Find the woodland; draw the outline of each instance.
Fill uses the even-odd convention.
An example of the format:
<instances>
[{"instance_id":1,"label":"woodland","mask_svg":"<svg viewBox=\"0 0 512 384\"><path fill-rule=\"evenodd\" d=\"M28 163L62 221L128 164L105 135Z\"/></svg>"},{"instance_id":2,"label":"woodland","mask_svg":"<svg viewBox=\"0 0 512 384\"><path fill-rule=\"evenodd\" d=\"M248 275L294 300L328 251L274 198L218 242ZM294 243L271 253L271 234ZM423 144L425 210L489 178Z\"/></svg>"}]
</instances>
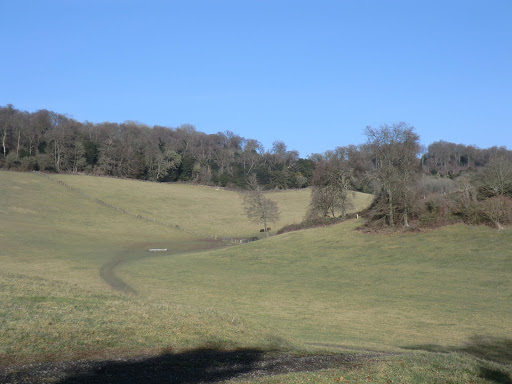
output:
<instances>
[{"instance_id":1,"label":"woodland","mask_svg":"<svg viewBox=\"0 0 512 384\"><path fill-rule=\"evenodd\" d=\"M306 221L345 218L350 207L352 191L371 193L376 197L372 206L364 213L369 228L409 228L433 227L459 222L489 225L499 229L512 222L512 151L503 146L488 148L438 141L424 147L413 127L403 122L363 130L367 140L364 144L339 147L301 159L297 151L288 149L283 141L275 141L267 151L257 139L245 138L229 131L208 134L198 131L191 124L177 127L150 126L137 122L103 123L79 122L66 115L46 110L29 113L8 105L0 108L0 169L21 171L42 171L52 173L75 173L163 182L186 182L245 190L254 178L263 190L312 188L312 200Z\"/></svg>"}]
</instances>

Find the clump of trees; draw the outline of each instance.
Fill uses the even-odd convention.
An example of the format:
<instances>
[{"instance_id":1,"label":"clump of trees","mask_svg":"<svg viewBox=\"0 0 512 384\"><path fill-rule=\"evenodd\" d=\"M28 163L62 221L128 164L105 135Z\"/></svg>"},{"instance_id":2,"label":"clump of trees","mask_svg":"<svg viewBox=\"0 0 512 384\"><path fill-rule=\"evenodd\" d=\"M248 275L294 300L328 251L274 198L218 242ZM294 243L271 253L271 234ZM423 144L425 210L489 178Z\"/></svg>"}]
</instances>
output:
<instances>
[{"instance_id":1,"label":"clump of trees","mask_svg":"<svg viewBox=\"0 0 512 384\"><path fill-rule=\"evenodd\" d=\"M16 170L83 173L165 182L182 181L244 189L248 189L251 177L256 177L261 189L280 189L312 187L312 198L308 219L332 217L345 217L352 207L353 191L373 193L376 197L374 204L365 214L370 226L396 228L440 225L460 221L468 223L485 223L499 228L512 221L509 208L512 195L512 152L504 147L481 148L474 146L438 141L424 147L420 146L419 137L413 127L404 123L365 128L366 143L335 148L322 154L314 154L305 159L299 157L297 151L289 150L284 142L276 140L268 151L256 139L247 139L228 131L209 134L198 132L191 124L175 127L149 126L131 121L120 123L101 123L79 122L65 115L46 110L27 113L8 105L0 108L0 168Z\"/></svg>"},{"instance_id":2,"label":"clump of trees","mask_svg":"<svg viewBox=\"0 0 512 384\"><path fill-rule=\"evenodd\" d=\"M265 150L261 143L254 139L246 139L229 131L207 134L197 131L192 125L183 125L175 128L159 126L151 127L131 120L120 124L107 122L96 124L88 122L79 122L65 115L46 110L29 113L15 109L12 105L0 107L0 167L18 170L41 170L51 172L83 172L91 174L165 182L174 181L183 181L227 187L246 188L249 175L256 174L261 185L266 189L283 188L300 188L309 186L315 165L313 161L299 158L298 152L287 148L283 141L275 141L271 149Z\"/></svg>"},{"instance_id":3,"label":"clump of trees","mask_svg":"<svg viewBox=\"0 0 512 384\"><path fill-rule=\"evenodd\" d=\"M339 147L332 151L311 156L316 165L311 181L313 192L310 212L304 222L313 225L325 225L325 220L317 220L329 216L343 218L351 205L351 191L360 191L372 193L376 196L374 203L364 214L368 227L397 229L404 228L432 227L459 222L474 224L487 224L500 229L505 224L512 224L512 152L503 147L480 149L473 146L457 145L441 141L424 148L420 144L419 137L412 126L402 122L390 125L383 125L378 128L368 127L364 130L368 141L360 146Z\"/></svg>"},{"instance_id":4,"label":"clump of trees","mask_svg":"<svg viewBox=\"0 0 512 384\"><path fill-rule=\"evenodd\" d=\"M312 198L310 214L310 218L317 216L326 217L330 215L335 218L337 212L340 212L340 216L344 219L346 217L348 209L352 208L351 196L352 182L354 170L349 161L349 149L342 147L338 147L333 151L329 151L322 155L315 155L316 167L311 181L312 187Z\"/></svg>"},{"instance_id":5,"label":"clump of trees","mask_svg":"<svg viewBox=\"0 0 512 384\"><path fill-rule=\"evenodd\" d=\"M377 192L379 196L377 203L383 206L382 210L376 212L373 219L384 219L389 226L393 227L401 222L405 227L409 227L409 218L413 211L416 189L414 188L419 172L418 154L420 150L419 137L411 126L404 123L400 123L390 126L385 125L377 129L367 126L365 133L368 139L366 149L371 157L373 167L371 174L376 183Z\"/></svg>"},{"instance_id":6,"label":"clump of trees","mask_svg":"<svg viewBox=\"0 0 512 384\"><path fill-rule=\"evenodd\" d=\"M310 210L302 226L317 226L337 222L339 218L343 219L352 206L352 191L359 191L374 194L376 198L372 206L364 213L369 227L399 229L403 228L434 227L459 222L471 224L485 224L498 228L512 223L512 152L504 147L480 149L474 146L457 145L441 141L432 144L426 148L421 146L418 135L412 126L402 122L390 125L383 125L378 128L368 127L364 131L368 142L358 146L340 147L322 154L315 154L310 157L316 164L311 180L312 196ZM328 216L337 219L329 221Z\"/></svg>"}]
</instances>

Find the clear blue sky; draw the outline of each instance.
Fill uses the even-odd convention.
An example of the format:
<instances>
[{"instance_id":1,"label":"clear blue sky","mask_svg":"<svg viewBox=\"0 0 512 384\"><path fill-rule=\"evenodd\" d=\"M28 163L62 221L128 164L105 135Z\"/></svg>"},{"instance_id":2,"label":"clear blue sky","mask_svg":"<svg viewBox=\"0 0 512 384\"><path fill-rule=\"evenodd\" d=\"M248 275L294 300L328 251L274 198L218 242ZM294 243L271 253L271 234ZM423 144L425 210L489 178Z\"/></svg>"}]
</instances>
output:
<instances>
[{"instance_id":1,"label":"clear blue sky","mask_svg":"<svg viewBox=\"0 0 512 384\"><path fill-rule=\"evenodd\" d=\"M512 149L512 0L453 1L421 0L334 0L330 1L228 0L135 1L121 0L0 0L0 34L2 38L0 58L0 105L13 104L16 108L32 112L44 108L69 115L77 120L94 122L135 120L149 125L177 126L186 122L207 133L229 130L247 138L259 139L268 150L274 140L281 140L304 156L343 145L364 143L364 127L404 121L415 127L423 144L443 140L486 147L500 144Z\"/></svg>"}]
</instances>

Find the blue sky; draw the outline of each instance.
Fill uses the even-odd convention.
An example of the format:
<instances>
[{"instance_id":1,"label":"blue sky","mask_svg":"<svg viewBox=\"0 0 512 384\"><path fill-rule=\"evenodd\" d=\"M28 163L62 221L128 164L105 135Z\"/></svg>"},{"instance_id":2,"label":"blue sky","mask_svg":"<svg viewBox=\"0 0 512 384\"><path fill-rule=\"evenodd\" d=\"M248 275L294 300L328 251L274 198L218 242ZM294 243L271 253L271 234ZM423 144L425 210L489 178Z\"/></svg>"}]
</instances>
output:
<instances>
[{"instance_id":1,"label":"blue sky","mask_svg":"<svg viewBox=\"0 0 512 384\"><path fill-rule=\"evenodd\" d=\"M512 0L457 1L343 0L334 1L226 0L139 1L121 0L0 0L0 32L2 48L0 55L0 105L12 104L19 109L33 111L44 108L69 115L77 120L94 122L135 120L145 124L175 127L184 123L194 124L199 131L210 133L229 130L247 138L257 138L268 150L274 140L281 140L304 156L343 145L364 143L364 127L404 121L415 127L424 145L439 140L489 147L493 145L512 147Z\"/></svg>"}]
</instances>

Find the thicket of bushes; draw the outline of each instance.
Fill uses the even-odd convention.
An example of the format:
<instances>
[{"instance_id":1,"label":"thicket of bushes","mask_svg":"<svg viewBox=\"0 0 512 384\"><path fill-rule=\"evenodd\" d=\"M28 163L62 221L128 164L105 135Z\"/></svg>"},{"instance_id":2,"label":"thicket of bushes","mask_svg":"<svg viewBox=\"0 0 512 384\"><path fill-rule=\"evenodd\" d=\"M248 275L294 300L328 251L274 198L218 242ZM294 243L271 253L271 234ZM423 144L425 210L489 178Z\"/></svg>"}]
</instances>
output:
<instances>
[{"instance_id":1,"label":"thicket of bushes","mask_svg":"<svg viewBox=\"0 0 512 384\"><path fill-rule=\"evenodd\" d=\"M337 224L345 220L341 217L318 217L316 218L304 219L301 223L287 225L277 231L277 234L281 234L289 232L318 227L323 227L331 225Z\"/></svg>"}]
</instances>

